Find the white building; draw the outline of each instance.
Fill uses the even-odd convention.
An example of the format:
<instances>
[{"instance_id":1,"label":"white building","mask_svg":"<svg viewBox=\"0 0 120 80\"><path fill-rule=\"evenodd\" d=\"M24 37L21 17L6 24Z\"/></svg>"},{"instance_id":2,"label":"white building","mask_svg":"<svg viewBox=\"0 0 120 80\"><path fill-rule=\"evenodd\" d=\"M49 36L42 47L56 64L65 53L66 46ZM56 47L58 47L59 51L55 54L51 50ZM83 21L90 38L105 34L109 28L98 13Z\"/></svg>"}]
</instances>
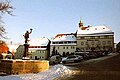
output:
<instances>
[{"instance_id":1,"label":"white building","mask_svg":"<svg viewBox=\"0 0 120 80\"><path fill-rule=\"evenodd\" d=\"M66 56L66 55L74 53L76 50L76 39L75 34L71 33L72 34L57 34L53 40L51 41L50 50L50 55L60 54L62 56Z\"/></svg>"},{"instance_id":2,"label":"white building","mask_svg":"<svg viewBox=\"0 0 120 80\"><path fill-rule=\"evenodd\" d=\"M16 50L16 52L14 56L15 59L22 59L24 52L24 45L19 45L19 46Z\"/></svg>"},{"instance_id":3,"label":"white building","mask_svg":"<svg viewBox=\"0 0 120 80\"><path fill-rule=\"evenodd\" d=\"M48 58L50 54L50 40L47 38L35 38L37 39L33 39L28 42L29 44L29 51L28 56L30 59L37 60L43 60L48 59ZM15 59L22 59L24 52L24 45L20 45L17 49L17 51L15 55Z\"/></svg>"},{"instance_id":4,"label":"white building","mask_svg":"<svg viewBox=\"0 0 120 80\"><path fill-rule=\"evenodd\" d=\"M29 52L30 56L29 55L30 59L39 60L39 59L42 60L40 59L44 60L49 58L50 52L50 40L47 38L36 38L38 39L34 39L30 40L29 44L30 44L29 48Z\"/></svg>"},{"instance_id":5,"label":"white building","mask_svg":"<svg viewBox=\"0 0 120 80\"><path fill-rule=\"evenodd\" d=\"M114 32L113 32L106 26L92 26L84 27L82 21L80 21L79 26L77 32L77 50L84 51L89 51L93 50L102 51L108 50L109 51L113 51L114 49Z\"/></svg>"}]
</instances>

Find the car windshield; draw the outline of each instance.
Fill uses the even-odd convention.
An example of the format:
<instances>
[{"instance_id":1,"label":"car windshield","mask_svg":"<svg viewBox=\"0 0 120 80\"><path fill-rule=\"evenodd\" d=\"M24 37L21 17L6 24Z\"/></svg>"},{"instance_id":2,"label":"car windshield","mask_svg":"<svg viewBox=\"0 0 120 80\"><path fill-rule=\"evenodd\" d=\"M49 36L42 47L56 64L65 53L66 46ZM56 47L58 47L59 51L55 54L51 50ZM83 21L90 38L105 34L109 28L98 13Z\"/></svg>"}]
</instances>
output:
<instances>
[{"instance_id":1,"label":"car windshield","mask_svg":"<svg viewBox=\"0 0 120 80\"><path fill-rule=\"evenodd\" d=\"M71 56L67 57L67 59L72 58L77 58L74 56Z\"/></svg>"}]
</instances>

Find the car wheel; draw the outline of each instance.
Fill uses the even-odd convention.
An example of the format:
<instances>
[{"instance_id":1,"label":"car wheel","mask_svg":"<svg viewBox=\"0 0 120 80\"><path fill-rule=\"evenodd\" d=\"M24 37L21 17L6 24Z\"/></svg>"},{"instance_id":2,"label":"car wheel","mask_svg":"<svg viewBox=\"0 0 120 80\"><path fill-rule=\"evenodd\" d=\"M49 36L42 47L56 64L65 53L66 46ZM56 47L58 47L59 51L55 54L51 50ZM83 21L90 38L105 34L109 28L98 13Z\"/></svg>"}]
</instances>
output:
<instances>
[{"instance_id":1,"label":"car wheel","mask_svg":"<svg viewBox=\"0 0 120 80\"><path fill-rule=\"evenodd\" d=\"M61 62L64 64L67 62L65 61Z\"/></svg>"},{"instance_id":2,"label":"car wheel","mask_svg":"<svg viewBox=\"0 0 120 80\"><path fill-rule=\"evenodd\" d=\"M53 62L53 65L57 63Z\"/></svg>"},{"instance_id":3,"label":"car wheel","mask_svg":"<svg viewBox=\"0 0 120 80\"><path fill-rule=\"evenodd\" d=\"M74 60L74 62L79 62L79 60Z\"/></svg>"}]
</instances>

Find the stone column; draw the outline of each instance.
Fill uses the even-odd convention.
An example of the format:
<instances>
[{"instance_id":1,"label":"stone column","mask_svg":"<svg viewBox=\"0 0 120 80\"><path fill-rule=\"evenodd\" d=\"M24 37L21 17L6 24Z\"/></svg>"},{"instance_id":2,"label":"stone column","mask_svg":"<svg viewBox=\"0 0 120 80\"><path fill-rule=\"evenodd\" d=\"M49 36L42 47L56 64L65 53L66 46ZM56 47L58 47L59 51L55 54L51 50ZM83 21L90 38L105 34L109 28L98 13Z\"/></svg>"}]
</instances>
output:
<instances>
[{"instance_id":1,"label":"stone column","mask_svg":"<svg viewBox=\"0 0 120 80\"><path fill-rule=\"evenodd\" d=\"M23 57L25 58L26 57L27 58L28 56L28 52L29 44L24 44L24 52Z\"/></svg>"}]
</instances>

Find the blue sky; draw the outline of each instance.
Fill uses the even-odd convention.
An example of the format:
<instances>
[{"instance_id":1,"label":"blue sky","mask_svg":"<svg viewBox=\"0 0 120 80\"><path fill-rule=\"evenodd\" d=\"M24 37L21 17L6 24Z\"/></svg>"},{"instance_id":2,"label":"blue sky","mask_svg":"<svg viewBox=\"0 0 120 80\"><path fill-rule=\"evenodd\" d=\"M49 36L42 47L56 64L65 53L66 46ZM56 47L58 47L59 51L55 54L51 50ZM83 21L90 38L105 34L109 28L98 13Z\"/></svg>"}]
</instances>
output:
<instances>
[{"instance_id":1,"label":"blue sky","mask_svg":"<svg viewBox=\"0 0 120 80\"><path fill-rule=\"evenodd\" d=\"M120 41L120 0L12 0L11 4L12 4L14 8L16 8L13 13L14 14L17 16L4 15L3 18L5 25L6 31L8 32L7 36L14 42L24 42L24 39L23 34L28 30L31 28L33 29L33 33L30 35L30 39L35 38L39 38L44 37L51 38L55 36L56 34L61 33L66 33L75 32L77 29L80 18L81 17L84 24L84 26L92 25L90 26L104 25L108 26L114 33L115 31L115 42L116 42Z\"/></svg>"}]
</instances>

